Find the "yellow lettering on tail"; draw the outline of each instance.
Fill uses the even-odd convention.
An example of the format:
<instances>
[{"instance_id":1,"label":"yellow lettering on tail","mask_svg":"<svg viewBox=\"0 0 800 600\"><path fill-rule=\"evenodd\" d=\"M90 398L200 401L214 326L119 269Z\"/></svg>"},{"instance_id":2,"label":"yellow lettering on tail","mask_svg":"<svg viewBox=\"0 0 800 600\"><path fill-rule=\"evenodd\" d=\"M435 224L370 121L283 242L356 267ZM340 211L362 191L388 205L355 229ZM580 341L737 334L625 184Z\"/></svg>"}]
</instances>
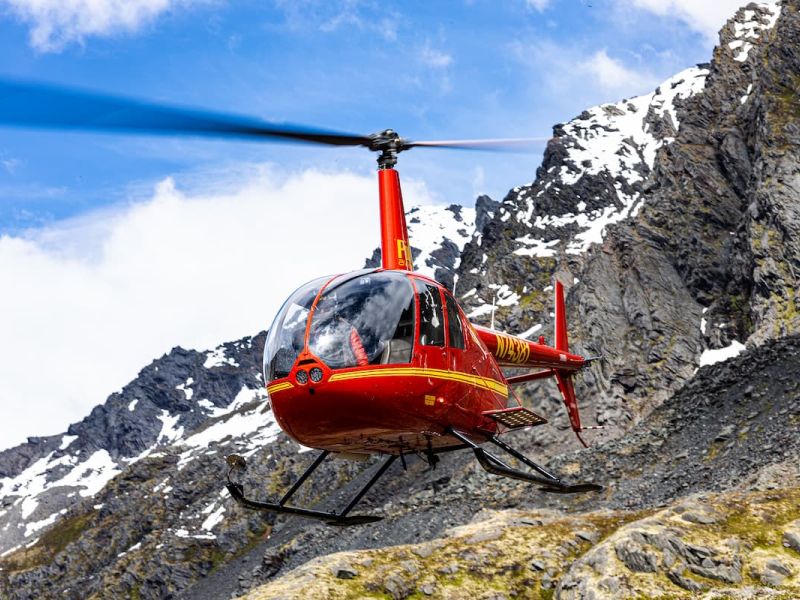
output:
<instances>
[{"instance_id":1,"label":"yellow lettering on tail","mask_svg":"<svg viewBox=\"0 0 800 600\"><path fill-rule=\"evenodd\" d=\"M509 337L497 335L497 348L496 353L499 360L506 360L518 364L523 364L527 362L530 356L530 347L524 341Z\"/></svg>"}]
</instances>

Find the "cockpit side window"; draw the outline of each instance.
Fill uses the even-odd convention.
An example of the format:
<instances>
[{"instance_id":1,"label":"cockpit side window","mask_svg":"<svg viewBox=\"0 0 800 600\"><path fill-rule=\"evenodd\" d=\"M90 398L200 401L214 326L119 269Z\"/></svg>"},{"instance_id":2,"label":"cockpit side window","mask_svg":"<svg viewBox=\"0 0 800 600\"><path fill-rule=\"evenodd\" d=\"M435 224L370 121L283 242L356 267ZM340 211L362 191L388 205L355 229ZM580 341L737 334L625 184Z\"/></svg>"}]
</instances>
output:
<instances>
[{"instance_id":1,"label":"cockpit side window","mask_svg":"<svg viewBox=\"0 0 800 600\"><path fill-rule=\"evenodd\" d=\"M449 294L445 294L448 323L448 340L451 348L460 349L465 349L465 343L463 329L456 301Z\"/></svg>"},{"instance_id":2,"label":"cockpit side window","mask_svg":"<svg viewBox=\"0 0 800 600\"><path fill-rule=\"evenodd\" d=\"M431 285L419 280L415 280L419 297L420 317L420 328L419 341L421 345L438 346L444 346L444 322L441 298L439 288Z\"/></svg>"}]
</instances>

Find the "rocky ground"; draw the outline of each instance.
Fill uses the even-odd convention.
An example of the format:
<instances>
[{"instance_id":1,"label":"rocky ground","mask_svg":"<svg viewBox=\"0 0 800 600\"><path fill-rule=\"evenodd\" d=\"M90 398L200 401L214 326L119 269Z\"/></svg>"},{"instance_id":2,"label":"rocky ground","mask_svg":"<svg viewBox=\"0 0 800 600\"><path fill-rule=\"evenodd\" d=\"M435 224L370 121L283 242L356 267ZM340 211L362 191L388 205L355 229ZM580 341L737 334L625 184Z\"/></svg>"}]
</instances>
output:
<instances>
[{"instance_id":1,"label":"rocky ground","mask_svg":"<svg viewBox=\"0 0 800 600\"><path fill-rule=\"evenodd\" d=\"M419 544L332 554L314 559L282 577L241 597L248 600L319 598L439 598L448 599L553 598L574 599L611 598L687 598L706 591L705 598L798 598L800 587L800 487L776 491L694 495L668 508L636 511L598 511L573 515L543 510L481 511L470 524L447 530L441 537Z\"/></svg>"},{"instance_id":2,"label":"rocky ground","mask_svg":"<svg viewBox=\"0 0 800 600\"><path fill-rule=\"evenodd\" d=\"M722 597L798 597L800 591L800 397L800 337L772 343L727 362L703 368L693 380L626 437L556 459L550 466L578 480L595 479L607 487L602 494L567 497L542 495L529 486L476 472L471 465L459 465L449 480L409 494L404 502L389 501L380 510L388 520L342 535L325 527L312 528L302 539L266 551L255 573L272 581L244 596L249 599L329 597L558 598L682 598L706 590ZM381 546L389 538L413 543L372 550L349 550ZM399 530L423 532L419 541Z\"/></svg>"}]
</instances>

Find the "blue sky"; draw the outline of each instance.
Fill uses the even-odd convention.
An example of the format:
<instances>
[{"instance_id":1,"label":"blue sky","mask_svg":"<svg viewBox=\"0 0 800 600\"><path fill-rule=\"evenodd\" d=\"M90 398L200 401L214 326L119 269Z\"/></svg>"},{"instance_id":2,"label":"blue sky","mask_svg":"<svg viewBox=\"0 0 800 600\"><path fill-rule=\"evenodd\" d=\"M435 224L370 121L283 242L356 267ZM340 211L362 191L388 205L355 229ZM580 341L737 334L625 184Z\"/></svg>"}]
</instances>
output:
<instances>
[{"instance_id":1,"label":"blue sky","mask_svg":"<svg viewBox=\"0 0 800 600\"><path fill-rule=\"evenodd\" d=\"M80 25L80 17L28 10L20 0L0 0L0 51L4 58L1 76L61 83L172 103L227 110L274 120L304 123L366 134L389 126L414 139L548 136L554 123L569 119L591 105L645 92L676 71L709 58L712 38L707 27L678 12L666 17L622 0L419 2L388 3L349 1L206 2L142 0L142 13L134 24ZM138 190L167 175L180 176L240 162L273 162L293 168L315 165L330 170L345 168L368 172L373 160L366 152L253 144L4 130L0 130L0 231L11 232L84 212L100 205L135 198ZM533 178L542 148L530 155L504 156L447 151L404 155L401 171L424 179L440 201L470 204L478 192L500 197L510 188Z\"/></svg>"},{"instance_id":2,"label":"blue sky","mask_svg":"<svg viewBox=\"0 0 800 600\"><path fill-rule=\"evenodd\" d=\"M359 268L379 243L374 157L358 149L0 129L0 408L0 448L18 444L28 435L56 434L132 379L144 365L175 346L204 349L266 329L284 298L303 282L319 275ZM739 0L529 0L395 3L366 0L95 0L0 0L0 77L56 83L174 104L207 108L358 133L369 133L391 127L412 140L549 136L551 127L594 105L652 91L658 83L689 66L709 60L718 29L740 4ZM481 192L499 199L513 187L533 180L543 148L519 155L416 149L400 156L406 204L459 203L470 207Z\"/></svg>"}]
</instances>

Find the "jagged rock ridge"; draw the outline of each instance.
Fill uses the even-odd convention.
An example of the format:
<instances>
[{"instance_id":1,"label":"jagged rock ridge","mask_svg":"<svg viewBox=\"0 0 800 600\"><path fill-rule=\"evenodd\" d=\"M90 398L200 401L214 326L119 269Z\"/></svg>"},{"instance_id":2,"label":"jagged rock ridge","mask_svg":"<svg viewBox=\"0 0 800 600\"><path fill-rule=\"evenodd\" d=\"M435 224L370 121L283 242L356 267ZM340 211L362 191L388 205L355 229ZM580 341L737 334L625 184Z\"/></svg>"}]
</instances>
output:
<instances>
[{"instance_id":1,"label":"jagged rock ridge","mask_svg":"<svg viewBox=\"0 0 800 600\"><path fill-rule=\"evenodd\" d=\"M534 184L513 190L478 238L466 246L461 263L462 298L476 318L486 319L492 294L498 296L496 320L501 328L532 333L550 328L552 276L573 285L567 300L573 345L585 355L604 356L579 386L579 397L589 400L586 419L608 427L601 436L614 437L666 398L691 375L707 350L738 347L798 330L795 275L800 257L796 243L797 199L790 183L796 176L796 145L791 145L797 114L786 108L787 73L796 72L797 4L789 1L782 6L748 4L723 29L712 62L697 71L685 73L653 95L628 103L598 107L565 126L557 126ZM601 126L587 132L583 123L630 119L636 114L642 133L624 139L606 163L591 162L592 148L582 139L590 134L603 137ZM667 88L675 94L670 111L667 96L657 108L653 103ZM551 390L531 385L529 397L554 395ZM654 140L647 151L634 140ZM614 130L610 138L618 142L623 133ZM588 238L598 242L586 248Z\"/></svg>"}]
</instances>

